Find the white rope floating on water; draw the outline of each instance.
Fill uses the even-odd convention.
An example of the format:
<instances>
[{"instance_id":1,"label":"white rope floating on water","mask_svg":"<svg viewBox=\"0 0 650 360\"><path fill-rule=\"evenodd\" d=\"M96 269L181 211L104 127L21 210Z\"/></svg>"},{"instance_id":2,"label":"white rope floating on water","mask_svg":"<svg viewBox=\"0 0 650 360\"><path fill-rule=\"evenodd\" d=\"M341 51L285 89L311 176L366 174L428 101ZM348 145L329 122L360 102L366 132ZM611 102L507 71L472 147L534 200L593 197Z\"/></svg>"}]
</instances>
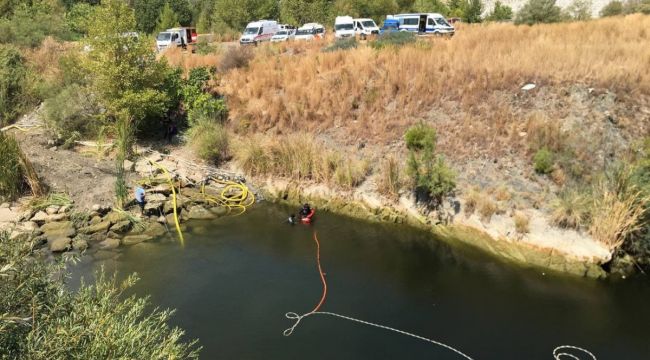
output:
<instances>
[{"instance_id":1,"label":"white rope floating on water","mask_svg":"<svg viewBox=\"0 0 650 360\"><path fill-rule=\"evenodd\" d=\"M427 342L451 351L468 360L475 360L472 357L453 347L444 343L391 327L366 321L351 317L331 312L312 312L300 315L294 312L289 312L285 314L285 318L296 321L291 327L284 330L283 335L287 337L291 336L302 320L307 317L314 315L323 315L330 316L386 330ZM578 347L570 345L557 346L553 351L553 356L554 360L563 360L567 359L578 360L597 360L596 356L588 350ZM578 355L568 352L571 351L589 356L589 358L582 358Z\"/></svg>"}]
</instances>

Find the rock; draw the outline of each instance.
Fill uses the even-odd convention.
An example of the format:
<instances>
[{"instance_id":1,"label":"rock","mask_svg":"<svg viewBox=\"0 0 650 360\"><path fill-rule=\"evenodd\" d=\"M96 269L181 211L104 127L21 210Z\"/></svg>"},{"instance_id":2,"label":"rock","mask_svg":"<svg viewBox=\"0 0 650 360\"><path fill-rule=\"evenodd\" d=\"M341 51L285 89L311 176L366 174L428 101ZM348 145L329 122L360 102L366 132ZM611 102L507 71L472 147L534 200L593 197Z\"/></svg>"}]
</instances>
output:
<instances>
[{"instance_id":1,"label":"rock","mask_svg":"<svg viewBox=\"0 0 650 360\"><path fill-rule=\"evenodd\" d=\"M62 222L53 222L42 225L40 229L45 233L48 232L71 228L74 229L74 224L70 221L66 221Z\"/></svg>"},{"instance_id":2,"label":"rock","mask_svg":"<svg viewBox=\"0 0 650 360\"><path fill-rule=\"evenodd\" d=\"M162 224L166 224L167 222L166 217L164 216L160 216L159 218L158 216L157 222Z\"/></svg>"},{"instance_id":3,"label":"rock","mask_svg":"<svg viewBox=\"0 0 650 360\"><path fill-rule=\"evenodd\" d=\"M108 260L113 259L119 256L119 253L113 251L107 250L98 250L94 255L93 253L93 258L96 260Z\"/></svg>"},{"instance_id":4,"label":"rock","mask_svg":"<svg viewBox=\"0 0 650 360\"><path fill-rule=\"evenodd\" d=\"M531 83L524 85L521 89L525 91L529 91L535 88L537 86L534 84Z\"/></svg>"},{"instance_id":5,"label":"rock","mask_svg":"<svg viewBox=\"0 0 650 360\"><path fill-rule=\"evenodd\" d=\"M153 193L146 195L146 198L145 198L147 202L165 202L167 199L168 198L164 195L160 193Z\"/></svg>"},{"instance_id":6,"label":"rock","mask_svg":"<svg viewBox=\"0 0 650 360\"><path fill-rule=\"evenodd\" d=\"M147 214L159 214L160 210L163 206L163 202L150 202L148 201L145 205L144 209L144 213Z\"/></svg>"},{"instance_id":7,"label":"rock","mask_svg":"<svg viewBox=\"0 0 650 360\"><path fill-rule=\"evenodd\" d=\"M27 210L20 214L20 215L17 221L29 221L34 215L35 211L30 209L31 210Z\"/></svg>"},{"instance_id":8,"label":"rock","mask_svg":"<svg viewBox=\"0 0 650 360\"><path fill-rule=\"evenodd\" d=\"M32 221L28 221L21 224L21 228L23 231L32 232L40 231L39 228L38 224Z\"/></svg>"},{"instance_id":9,"label":"rock","mask_svg":"<svg viewBox=\"0 0 650 360\"><path fill-rule=\"evenodd\" d=\"M43 231L43 235L50 241L60 238L64 238L73 237L76 235L76 231L72 222L68 221L63 222L55 222L47 223L40 228L41 231Z\"/></svg>"},{"instance_id":10,"label":"rock","mask_svg":"<svg viewBox=\"0 0 650 360\"><path fill-rule=\"evenodd\" d=\"M99 212L101 208L101 205L98 204L94 204L91 208L92 212L93 211Z\"/></svg>"},{"instance_id":11,"label":"rock","mask_svg":"<svg viewBox=\"0 0 650 360\"><path fill-rule=\"evenodd\" d=\"M135 167L135 163L127 159L126 161L125 159L123 165L125 170L129 171L133 171Z\"/></svg>"},{"instance_id":12,"label":"rock","mask_svg":"<svg viewBox=\"0 0 650 360\"><path fill-rule=\"evenodd\" d=\"M214 214L219 217L224 216L228 214L228 208L224 206L218 206L216 207L210 208L210 211Z\"/></svg>"},{"instance_id":13,"label":"rock","mask_svg":"<svg viewBox=\"0 0 650 360\"><path fill-rule=\"evenodd\" d=\"M151 237L157 237L167 233L167 229L161 224L157 222L153 222L155 223L150 223L142 234L147 235Z\"/></svg>"},{"instance_id":14,"label":"rock","mask_svg":"<svg viewBox=\"0 0 650 360\"><path fill-rule=\"evenodd\" d=\"M0 222L13 222L18 221L18 220L21 215L18 211L15 211L10 208L0 208Z\"/></svg>"},{"instance_id":15,"label":"rock","mask_svg":"<svg viewBox=\"0 0 650 360\"><path fill-rule=\"evenodd\" d=\"M116 223L110 227L110 231L117 233L126 233L131 227L131 222L127 220L125 220L120 222Z\"/></svg>"},{"instance_id":16,"label":"rock","mask_svg":"<svg viewBox=\"0 0 650 360\"><path fill-rule=\"evenodd\" d=\"M66 205L62 206L61 206L58 211L59 214L64 214L66 213L70 210L70 206Z\"/></svg>"},{"instance_id":17,"label":"rock","mask_svg":"<svg viewBox=\"0 0 650 360\"><path fill-rule=\"evenodd\" d=\"M126 214L121 212L113 211L109 213L104 217L104 221L108 221L112 224L114 224L119 223L124 221L128 221L128 218Z\"/></svg>"},{"instance_id":18,"label":"rock","mask_svg":"<svg viewBox=\"0 0 650 360\"><path fill-rule=\"evenodd\" d=\"M102 223L102 218L99 216L95 216L93 217L92 217L89 223L91 224L89 225L95 225L100 223L101 221Z\"/></svg>"},{"instance_id":19,"label":"rock","mask_svg":"<svg viewBox=\"0 0 650 360\"><path fill-rule=\"evenodd\" d=\"M18 242L24 242L28 240L30 236L30 234L25 232L17 231L13 231L10 235L10 240Z\"/></svg>"},{"instance_id":20,"label":"rock","mask_svg":"<svg viewBox=\"0 0 650 360\"><path fill-rule=\"evenodd\" d=\"M167 224L174 225L175 225L175 218L173 213L172 213L165 215L165 220ZM179 217L179 223L181 219Z\"/></svg>"},{"instance_id":21,"label":"rock","mask_svg":"<svg viewBox=\"0 0 650 360\"><path fill-rule=\"evenodd\" d=\"M98 232L90 235L90 240L94 242L100 242L104 241L107 237L107 234L102 232Z\"/></svg>"},{"instance_id":22,"label":"rock","mask_svg":"<svg viewBox=\"0 0 650 360\"><path fill-rule=\"evenodd\" d=\"M152 193L157 193L162 194L166 196L168 196L171 194L171 190L170 186L163 184L161 184L147 190L147 192Z\"/></svg>"},{"instance_id":23,"label":"rock","mask_svg":"<svg viewBox=\"0 0 650 360\"><path fill-rule=\"evenodd\" d=\"M176 202L176 206L177 210L179 210L183 208L189 201L189 199L183 196L178 196L177 194ZM174 208L173 203L173 199L171 199L164 203L163 212L166 214L172 213Z\"/></svg>"},{"instance_id":24,"label":"rock","mask_svg":"<svg viewBox=\"0 0 650 360\"><path fill-rule=\"evenodd\" d=\"M1 204L0 205L0 209L3 209L10 208L10 204L8 203L3 203Z\"/></svg>"},{"instance_id":25,"label":"rock","mask_svg":"<svg viewBox=\"0 0 650 360\"><path fill-rule=\"evenodd\" d=\"M85 234L90 234L104 232L108 231L111 225L110 221L102 221L102 222L79 229L79 232Z\"/></svg>"},{"instance_id":26,"label":"rock","mask_svg":"<svg viewBox=\"0 0 650 360\"><path fill-rule=\"evenodd\" d=\"M60 221L65 220L69 217L68 216L67 214L52 214L47 217L45 221L48 222L56 222Z\"/></svg>"},{"instance_id":27,"label":"rock","mask_svg":"<svg viewBox=\"0 0 650 360\"><path fill-rule=\"evenodd\" d=\"M55 205L50 205L52 206L47 207L45 211L48 215L50 215L57 214L59 210L60 207Z\"/></svg>"},{"instance_id":28,"label":"rock","mask_svg":"<svg viewBox=\"0 0 650 360\"><path fill-rule=\"evenodd\" d=\"M134 245L142 242L147 241L152 239L152 237L148 235L140 234L142 235L129 235L123 238L122 240L122 244L127 245Z\"/></svg>"},{"instance_id":29,"label":"rock","mask_svg":"<svg viewBox=\"0 0 650 360\"><path fill-rule=\"evenodd\" d=\"M98 245L100 249L107 250L118 248L120 245L120 241L119 239L111 238L107 238L107 239L99 243Z\"/></svg>"},{"instance_id":30,"label":"rock","mask_svg":"<svg viewBox=\"0 0 650 360\"><path fill-rule=\"evenodd\" d=\"M96 212L103 215L104 214L108 213L111 209L111 207L109 206L104 206L97 204L96 204L92 206L91 210L94 212Z\"/></svg>"},{"instance_id":31,"label":"rock","mask_svg":"<svg viewBox=\"0 0 650 360\"><path fill-rule=\"evenodd\" d=\"M88 244L86 239L77 237L72 242L72 247L73 249L81 252L85 251L88 247Z\"/></svg>"},{"instance_id":32,"label":"rock","mask_svg":"<svg viewBox=\"0 0 650 360\"><path fill-rule=\"evenodd\" d=\"M118 234L114 232L110 231L106 234L106 238L120 239L124 236L122 234Z\"/></svg>"},{"instance_id":33,"label":"rock","mask_svg":"<svg viewBox=\"0 0 650 360\"><path fill-rule=\"evenodd\" d=\"M52 240L48 240L49 245L49 249L53 252L61 252L66 251L70 249L71 239L67 237L60 237Z\"/></svg>"},{"instance_id":34,"label":"rock","mask_svg":"<svg viewBox=\"0 0 650 360\"><path fill-rule=\"evenodd\" d=\"M206 220L215 219L216 215L210 211L200 206L192 206L189 211L188 217L189 219Z\"/></svg>"}]
</instances>

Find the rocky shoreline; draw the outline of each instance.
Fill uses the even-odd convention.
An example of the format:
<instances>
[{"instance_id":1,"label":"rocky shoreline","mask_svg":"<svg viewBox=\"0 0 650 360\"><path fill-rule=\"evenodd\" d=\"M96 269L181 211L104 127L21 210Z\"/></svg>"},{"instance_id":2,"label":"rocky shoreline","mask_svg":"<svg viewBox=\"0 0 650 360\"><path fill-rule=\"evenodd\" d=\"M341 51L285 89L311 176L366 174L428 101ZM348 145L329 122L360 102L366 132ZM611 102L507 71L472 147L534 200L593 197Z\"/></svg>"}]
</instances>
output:
<instances>
[{"instance_id":1,"label":"rocky shoreline","mask_svg":"<svg viewBox=\"0 0 650 360\"><path fill-rule=\"evenodd\" d=\"M49 256L66 252L90 254L97 259L107 259L117 256L116 249L122 246L131 246L157 238L167 233L174 234L175 220L174 203L176 207L176 213L181 224L191 220L210 220L229 215L232 211L225 202L216 201L225 187L222 183L211 181L210 174L187 174L177 170L177 164L169 160L162 160L160 155L143 158L136 163L128 162L125 166L138 175L137 183L145 189L146 204L143 213L133 200L123 210L104 205L94 204L90 210L77 208L74 203L36 208L30 208L27 199L14 203L5 203L0 205L0 231L8 231L12 240L32 242L36 254ZM175 202L168 175L162 173L161 169L149 165L157 160L173 170L172 176L175 193ZM244 178L237 178L235 183L243 182Z\"/></svg>"}]
</instances>

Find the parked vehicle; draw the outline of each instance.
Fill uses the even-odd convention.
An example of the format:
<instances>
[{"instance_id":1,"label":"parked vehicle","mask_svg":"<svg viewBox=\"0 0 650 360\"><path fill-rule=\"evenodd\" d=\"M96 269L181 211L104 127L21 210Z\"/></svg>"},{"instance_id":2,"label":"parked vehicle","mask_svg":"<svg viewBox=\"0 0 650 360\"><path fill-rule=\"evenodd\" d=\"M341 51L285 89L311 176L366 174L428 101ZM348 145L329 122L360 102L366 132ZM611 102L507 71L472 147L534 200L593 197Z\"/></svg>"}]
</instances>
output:
<instances>
[{"instance_id":1,"label":"parked vehicle","mask_svg":"<svg viewBox=\"0 0 650 360\"><path fill-rule=\"evenodd\" d=\"M356 32L362 40L371 35L379 35L379 29L374 20L367 18L361 18L359 19L354 19L354 27Z\"/></svg>"},{"instance_id":2,"label":"parked vehicle","mask_svg":"<svg viewBox=\"0 0 650 360\"><path fill-rule=\"evenodd\" d=\"M399 31L399 21L396 19L385 19L382 27L380 30L380 34L395 32Z\"/></svg>"},{"instance_id":3,"label":"parked vehicle","mask_svg":"<svg viewBox=\"0 0 650 360\"><path fill-rule=\"evenodd\" d=\"M354 21L352 17L348 16L338 16L335 20L335 27L334 25L335 33L335 38L338 39L353 37L355 36L355 32Z\"/></svg>"},{"instance_id":4,"label":"parked vehicle","mask_svg":"<svg viewBox=\"0 0 650 360\"><path fill-rule=\"evenodd\" d=\"M296 31L295 40L309 40L320 39L324 38L326 32L324 26L320 24L316 23L306 23Z\"/></svg>"},{"instance_id":5,"label":"parked vehicle","mask_svg":"<svg viewBox=\"0 0 650 360\"><path fill-rule=\"evenodd\" d=\"M276 21L266 20L261 20L249 23L245 29L240 39L240 45L247 45L249 44L256 45L261 42L265 41L269 41L275 33L279 32L279 27Z\"/></svg>"},{"instance_id":6,"label":"parked vehicle","mask_svg":"<svg viewBox=\"0 0 650 360\"><path fill-rule=\"evenodd\" d=\"M295 34L296 30L292 29L287 29L285 30L281 30L271 37L271 42L285 42L289 40L293 40L295 38Z\"/></svg>"},{"instance_id":7,"label":"parked vehicle","mask_svg":"<svg viewBox=\"0 0 650 360\"><path fill-rule=\"evenodd\" d=\"M159 33L156 38L156 47L159 52L174 46L178 47L187 48L187 46L196 44L198 37L198 35L195 28L189 27L182 27L180 28L171 28Z\"/></svg>"},{"instance_id":8,"label":"parked vehicle","mask_svg":"<svg viewBox=\"0 0 650 360\"><path fill-rule=\"evenodd\" d=\"M450 25L442 15L437 13L418 13L414 14L408 14L388 15L386 19L397 19L399 22L399 31L406 31L415 32L422 35L428 34L453 36L455 31L454 27Z\"/></svg>"}]
</instances>

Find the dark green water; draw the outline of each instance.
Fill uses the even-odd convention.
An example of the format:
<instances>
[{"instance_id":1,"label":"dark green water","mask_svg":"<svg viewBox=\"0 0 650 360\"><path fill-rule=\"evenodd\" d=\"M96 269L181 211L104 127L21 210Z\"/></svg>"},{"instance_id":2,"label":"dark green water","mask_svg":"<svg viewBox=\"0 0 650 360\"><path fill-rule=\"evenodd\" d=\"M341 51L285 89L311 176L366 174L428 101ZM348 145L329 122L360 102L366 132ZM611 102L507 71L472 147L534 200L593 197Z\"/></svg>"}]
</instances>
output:
<instances>
[{"instance_id":1,"label":"dark green water","mask_svg":"<svg viewBox=\"0 0 650 360\"><path fill-rule=\"evenodd\" d=\"M200 339L203 359L460 359L458 355L415 339L334 318L315 316L305 319L290 338L281 333L293 323L283 316L288 311L303 313L311 310L320 299L322 287L315 263L315 245L311 233L317 229L321 245L321 259L329 287L327 300L322 309L394 327L449 344L477 359L551 359L554 346L570 344L590 349L600 359L650 359L650 280L645 279L611 282L542 275L541 271L510 266L471 250L453 247L431 238L429 234L400 227L364 223L320 212L314 226L290 226L281 222L291 210L264 204L240 217L190 224L184 248L170 238L126 248L116 260L94 261L88 256L74 270L73 284L81 275L88 279L100 264L122 275L137 271L142 279L134 290L141 295L150 294L155 305L178 309L173 324L186 329L189 337Z\"/></svg>"}]
</instances>

